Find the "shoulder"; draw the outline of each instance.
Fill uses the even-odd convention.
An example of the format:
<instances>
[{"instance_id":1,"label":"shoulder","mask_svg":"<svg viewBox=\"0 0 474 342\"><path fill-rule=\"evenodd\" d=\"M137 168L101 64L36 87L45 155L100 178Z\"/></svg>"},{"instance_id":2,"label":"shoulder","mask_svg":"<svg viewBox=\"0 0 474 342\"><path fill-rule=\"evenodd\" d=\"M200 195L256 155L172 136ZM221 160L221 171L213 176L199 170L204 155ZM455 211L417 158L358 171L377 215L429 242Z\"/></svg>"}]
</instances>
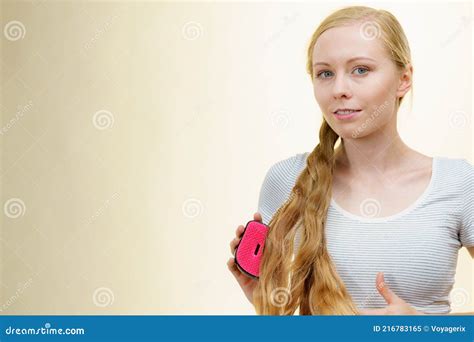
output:
<instances>
[{"instance_id":1,"label":"shoulder","mask_svg":"<svg viewBox=\"0 0 474 342\"><path fill-rule=\"evenodd\" d=\"M437 170L442 181L451 185L456 185L464 188L469 185L472 186L472 182L474 181L474 168L472 164L467 160L463 158L437 157Z\"/></svg>"},{"instance_id":2,"label":"shoulder","mask_svg":"<svg viewBox=\"0 0 474 342\"><path fill-rule=\"evenodd\" d=\"M474 167L468 160L461 158L438 157L437 160L436 176L437 180L437 185L439 192L445 196L453 197L458 199L460 207L465 211L472 210L472 202L474 202Z\"/></svg>"},{"instance_id":3,"label":"shoulder","mask_svg":"<svg viewBox=\"0 0 474 342\"><path fill-rule=\"evenodd\" d=\"M268 171L267 175L268 175L282 179L290 179L294 176L299 174L306 166L306 159L310 152L306 152L304 153L299 153L285 159L279 161L273 164Z\"/></svg>"},{"instance_id":4,"label":"shoulder","mask_svg":"<svg viewBox=\"0 0 474 342\"><path fill-rule=\"evenodd\" d=\"M275 212L286 200L289 196L298 176L306 166L306 159L309 152L305 153L300 153L284 159L277 162L272 165L267 172L260 191L259 202L259 210L262 215L264 223L268 223Z\"/></svg>"},{"instance_id":5,"label":"shoulder","mask_svg":"<svg viewBox=\"0 0 474 342\"><path fill-rule=\"evenodd\" d=\"M441 166L446 169L460 169L467 172L474 172L474 168L473 166L467 159L463 158L441 157L436 157L436 158Z\"/></svg>"}]
</instances>

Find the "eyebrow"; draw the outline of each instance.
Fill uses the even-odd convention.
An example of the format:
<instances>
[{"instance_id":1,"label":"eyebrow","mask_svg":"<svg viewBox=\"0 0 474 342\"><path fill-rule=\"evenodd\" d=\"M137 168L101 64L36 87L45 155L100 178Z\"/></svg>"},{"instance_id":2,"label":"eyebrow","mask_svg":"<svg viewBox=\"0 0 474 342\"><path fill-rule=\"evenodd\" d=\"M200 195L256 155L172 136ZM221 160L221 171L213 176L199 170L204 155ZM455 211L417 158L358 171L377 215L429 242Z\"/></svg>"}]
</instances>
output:
<instances>
[{"instance_id":1,"label":"eyebrow","mask_svg":"<svg viewBox=\"0 0 474 342\"><path fill-rule=\"evenodd\" d=\"M371 60L371 61L375 62L375 60L369 57L361 56L356 56L358 57L353 57L348 60L347 59L347 63L354 62L352 61L363 59L367 60ZM329 66L329 64L325 62L315 62L313 65L313 67L317 65L325 65Z\"/></svg>"}]
</instances>

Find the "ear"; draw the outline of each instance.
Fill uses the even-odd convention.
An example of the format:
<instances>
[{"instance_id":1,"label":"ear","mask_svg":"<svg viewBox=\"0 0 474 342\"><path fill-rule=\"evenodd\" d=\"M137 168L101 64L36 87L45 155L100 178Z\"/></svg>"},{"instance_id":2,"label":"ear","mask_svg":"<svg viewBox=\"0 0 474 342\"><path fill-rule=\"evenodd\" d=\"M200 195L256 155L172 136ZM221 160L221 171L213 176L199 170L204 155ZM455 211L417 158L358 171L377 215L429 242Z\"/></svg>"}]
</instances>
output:
<instances>
[{"instance_id":1,"label":"ear","mask_svg":"<svg viewBox=\"0 0 474 342\"><path fill-rule=\"evenodd\" d=\"M396 94L398 98L402 97L411 89L413 73L413 67L409 62L405 68L400 74L399 85L397 89L397 93Z\"/></svg>"}]
</instances>

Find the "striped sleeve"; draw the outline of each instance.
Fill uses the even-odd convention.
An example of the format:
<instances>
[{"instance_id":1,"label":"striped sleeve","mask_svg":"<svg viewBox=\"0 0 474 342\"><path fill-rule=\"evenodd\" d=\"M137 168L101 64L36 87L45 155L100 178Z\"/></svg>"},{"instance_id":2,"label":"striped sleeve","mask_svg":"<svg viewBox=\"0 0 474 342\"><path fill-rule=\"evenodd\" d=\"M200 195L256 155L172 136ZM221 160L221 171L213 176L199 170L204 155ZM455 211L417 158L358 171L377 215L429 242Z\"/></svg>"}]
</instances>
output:
<instances>
[{"instance_id":1,"label":"striped sleeve","mask_svg":"<svg viewBox=\"0 0 474 342\"><path fill-rule=\"evenodd\" d=\"M265 177L260 191L258 203L258 211L262 216L263 223L268 224L277 210L287 199L294 184L292 184L291 177L294 171L295 162L297 155L283 160L282 160L271 166Z\"/></svg>"},{"instance_id":2,"label":"striped sleeve","mask_svg":"<svg viewBox=\"0 0 474 342\"><path fill-rule=\"evenodd\" d=\"M470 163L463 159L463 164L464 164L462 168L463 172L463 204L462 217L459 237L460 237L461 244L465 247L474 247L474 167Z\"/></svg>"}]
</instances>

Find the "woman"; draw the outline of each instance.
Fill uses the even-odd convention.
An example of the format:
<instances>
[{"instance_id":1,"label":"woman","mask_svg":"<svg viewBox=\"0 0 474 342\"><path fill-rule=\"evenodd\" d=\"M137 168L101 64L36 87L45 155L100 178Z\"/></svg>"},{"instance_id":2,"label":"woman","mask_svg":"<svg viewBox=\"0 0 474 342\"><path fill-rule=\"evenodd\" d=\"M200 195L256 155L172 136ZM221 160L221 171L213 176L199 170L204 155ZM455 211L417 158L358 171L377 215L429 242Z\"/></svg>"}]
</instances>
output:
<instances>
[{"instance_id":1,"label":"woman","mask_svg":"<svg viewBox=\"0 0 474 342\"><path fill-rule=\"evenodd\" d=\"M307 70L312 80L315 97L323 113L318 146L310 153L300 154L274 164L267 174L260 193L259 210L253 218L269 225L270 229L266 242L258 281L248 278L237 270L232 257L227 264L247 296L254 305L258 314L291 315L297 310L302 314L445 314L450 312L449 294L453 285L459 247L465 246L474 255L473 197L474 169L466 160L426 156L407 146L397 133L397 112L404 97L411 88L413 70L408 42L400 24L390 12L355 5L336 11L324 20L313 34L308 49ZM239 226L231 243L231 252L238 245L244 226Z\"/></svg>"}]
</instances>

